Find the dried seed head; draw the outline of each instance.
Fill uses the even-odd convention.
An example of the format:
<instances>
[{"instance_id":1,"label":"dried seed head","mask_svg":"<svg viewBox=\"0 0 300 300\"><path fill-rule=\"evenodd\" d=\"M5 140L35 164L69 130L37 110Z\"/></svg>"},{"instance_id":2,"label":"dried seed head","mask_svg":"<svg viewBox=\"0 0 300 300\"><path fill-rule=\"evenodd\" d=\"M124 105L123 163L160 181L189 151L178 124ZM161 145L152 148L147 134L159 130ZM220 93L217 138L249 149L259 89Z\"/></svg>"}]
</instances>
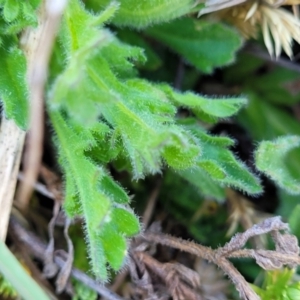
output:
<instances>
[{"instance_id":1,"label":"dried seed head","mask_svg":"<svg viewBox=\"0 0 300 300\"><path fill-rule=\"evenodd\" d=\"M290 58L292 57L292 41L294 40L300 43L300 21L295 15L280 7L283 5L296 5L300 4L299 0L244 0L220 0L208 0L206 3L206 7L199 12L199 16L205 14L213 12L216 17L232 24L238 28L245 38L257 38L259 29L261 29L266 47L271 56L279 57L283 49Z\"/></svg>"}]
</instances>

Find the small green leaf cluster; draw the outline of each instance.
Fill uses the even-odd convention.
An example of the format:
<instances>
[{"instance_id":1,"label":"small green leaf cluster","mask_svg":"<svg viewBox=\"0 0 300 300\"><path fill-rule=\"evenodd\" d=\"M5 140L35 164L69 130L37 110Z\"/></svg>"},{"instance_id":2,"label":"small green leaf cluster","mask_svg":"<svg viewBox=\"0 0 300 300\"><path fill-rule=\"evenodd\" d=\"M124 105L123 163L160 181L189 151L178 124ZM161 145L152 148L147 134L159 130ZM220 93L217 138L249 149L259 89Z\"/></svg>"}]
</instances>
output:
<instances>
[{"instance_id":1,"label":"small green leaf cluster","mask_svg":"<svg viewBox=\"0 0 300 300\"><path fill-rule=\"evenodd\" d=\"M119 5L113 2L98 14L90 14L79 1L72 0L65 13L60 33L56 59L63 57L60 74L54 79L49 92L49 112L56 135L61 164L64 170L66 183L65 210L70 217L81 215L85 220L85 228L93 272L99 278L108 279L106 267L107 262L115 271L123 266L127 247L126 237L130 237L139 231L138 220L128 207L129 199L127 194L109 175L105 167L108 162L121 160L135 179L143 178L148 174L158 173L166 165L179 172L184 171L188 174L208 173L213 184L232 185L251 193L259 193L261 189L258 179L226 149L234 142L229 139L208 136L201 128L197 130L196 119L192 120L196 129L193 131L191 125L183 124L176 118L177 108L184 107L192 110L196 115L203 116L210 120L227 117L235 114L246 101L244 98L222 99L209 99L189 92L183 94L176 92L166 85L152 83L137 77L133 62L143 63L145 59L142 49L122 43L103 26L118 11ZM225 163L220 165L222 155Z\"/></svg>"},{"instance_id":2,"label":"small green leaf cluster","mask_svg":"<svg viewBox=\"0 0 300 300\"><path fill-rule=\"evenodd\" d=\"M277 138L275 141L264 141L260 143L256 151L255 155L256 165L258 169L268 175L272 179L281 187L285 189L290 193L295 194L299 194L300 192L299 182L291 175L284 162L283 157L290 151L295 148L300 146L300 136L285 136Z\"/></svg>"},{"instance_id":3,"label":"small green leaf cluster","mask_svg":"<svg viewBox=\"0 0 300 300\"><path fill-rule=\"evenodd\" d=\"M300 282L292 282L292 278L294 274L294 270L288 269L286 268L282 270L278 270L270 271L266 272L264 281L261 288L257 286L253 285L252 286L256 293L260 296L262 300L270 300L274 299L283 300L290 300L299 299L300 295Z\"/></svg>"},{"instance_id":4,"label":"small green leaf cluster","mask_svg":"<svg viewBox=\"0 0 300 300\"><path fill-rule=\"evenodd\" d=\"M12 284L10 283L0 274L0 297L6 299L4 298L9 298L14 299L18 297L18 294Z\"/></svg>"},{"instance_id":5,"label":"small green leaf cluster","mask_svg":"<svg viewBox=\"0 0 300 300\"><path fill-rule=\"evenodd\" d=\"M1 14L1 27L0 32L1 36L9 34L10 35L17 34L26 27L31 26L36 26L37 24L36 10L39 5L41 1L39 0L20 1L12 0L0 0Z\"/></svg>"},{"instance_id":6,"label":"small green leaf cluster","mask_svg":"<svg viewBox=\"0 0 300 300\"><path fill-rule=\"evenodd\" d=\"M73 280L74 295L72 298L72 300L83 300L87 299L92 300L96 300L97 298L97 293L89 288L81 282Z\"/></svg>"},{"instance_id":7,"label":"small green leaf cluster","mask_svg":"<svg viewBox=\"0 0 300 300\"><path fill-rule=\"evenodd\" d=\"M79 0L70 0L64 14L50 65L50 72L47 94L47 107L53 129L61 167L64 175L65 185L64 209L69 217L81 216L84 221L84 226L92 270L97 278L108 281L110 268L116 271L125 266L129 239L140 231L139 221L130 207L130 197L123 187L110 175L109 168L127 171L136 181L150 174L160 173L167 168L188 181L204 195L219 200L224 198L223 187L230 186L250 194L259 194L262 190L258 177L229 150L235 141L227 137L211 136L204 127L204 122L213 123L236 114L247 102L244 97L213 99L190 92L180 93L166 84L151 82L139 76L136 66L145 63L147 58L142 48L124 42L112 32L111 27L117 26L120 33L124 25L138 29L145 28L143 35L156 39L184 57L189 63L202 72L209 73L215 68L232 62L236 51L241 45L241 39L235 31L223 25L207 21L196 21L192 17L176 18L192 11L195 2L190 0L178 1L163 0L147 1L130 0L126 1L86 1L86 6ZM0 78L0 95L3 102L6 115L16 121L19 126L25 128L27 123L27 88L25 82L26 63L23 54L17 47L18 38L13 30L3 33L3 44L0 57L5 70ZM22 23L24 9L21 3L11 0L1 1L3 22L7 25L17 24L18 29L35 24ZM191 113L191 118L182 118L179 113L184 108ZM27 4L34 10L38 2L28 0ZM14 15L10 7L13 2L18 8ZM137 44L147 45L146 39L141 38ZM271 158L277 159L281 153L272 153ZM4 42L9 35L12 44ZM258 165L264 160L264 155L258 159ZM269 174L275 181L281 179ZM264 166L261 171L268 172ZM95 10L90 12L87 6Z\"/></svg>"}]
</instances>

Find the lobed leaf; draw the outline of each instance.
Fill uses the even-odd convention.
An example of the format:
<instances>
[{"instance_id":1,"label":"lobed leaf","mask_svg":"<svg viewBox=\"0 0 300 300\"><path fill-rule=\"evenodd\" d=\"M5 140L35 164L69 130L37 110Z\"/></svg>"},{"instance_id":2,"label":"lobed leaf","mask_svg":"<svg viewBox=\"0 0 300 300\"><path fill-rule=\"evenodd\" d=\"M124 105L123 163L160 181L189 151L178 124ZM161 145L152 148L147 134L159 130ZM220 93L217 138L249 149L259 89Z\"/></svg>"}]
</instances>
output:
<instances>
[{"instance_id":1,"label":"lobed leaf","mask_svg":"<svg viewBox=\"0 0 300 300\"><path fill-rule=\"evenodd\" d=\"M138 221L133 214L119 207L113 207L118 203L125 203L129 201L128 197L121 187L114 182L101 168L90 161L84 154L84 144L89 145L88 141L80 142L81 138L64 119L59 112L53 111L49 113L57 135L57 142L60 146L60 159L66 175L66 190L67 194L64 206L67 214L72 217L78 214L84 217L86 234L87 234L88 250L93 272L96 277L106 281L108 277L107 268L107 261L116 270L122 266L126 255L126 244L125 237L137 232L139 228ZM114 217L115 215L124 217L124 221L128 225L128 229L122 228ZM107 130L105 126L100 126L98 130L101 128L105 131Z\"/></svg>"},{"instance_id":2,"label":"lobed leaf","mask_svg":"<svg viewBox=\"0 0 300 300\"><path fill-rule=\"evenodd\" d=\"M197 95L191 92L187 92L182 94L174 91L167 85L161 85L161 88L165 91L175 104L175 105L184 107L189 108L196 114L202 113L209 116L219 118L226 118L231 116L237 113L241 108L247 104L247 99L242 97L238 98L218 99L207 98L199 95Z\"/></svg>"},{"instance_id":3,"label":"lobed leaf","mask_svg":"<svg viewBox=\"0 0 300 300\"><path fill-rule=\"evenodd\" d=\"M202 151L202 155L198 157L195 167L191 169L195 176L201 177L203 170L215 181L224 186L232 186L240 190L242 190L250 194L258 194L262 192L262 188L259 179L249 171L245 164L238 160L228 148L230 146L234 143L230 138L224 137L211 136L204 132L200 126L190 124L185 126L191 130L201 146Z\"/></svg>"},{"instance_id":4,"label":"lobed leaf","mask_svg":"<svg viewBox=\"0 0 300 300\"><path fill-rule=\"evenodd\" d=\"M139 64L138 65L139 68L149 70L155 70L161 66L162 65L162 61L161 59L152 48L151 45L141 34L125 28L124 28L117 30L117 35L119 39L131 45L133 45L139 47L144 50L145 55L147 59L145 63L143 65Z\"/></svg>"},{"instance_id":5,"label":"lobed leaf","mask_svg":"<svg viewBox=\"0 0 300 300\"><path fill-rule=\"evenodd\" d=\"M255 160L256 166L258 170L264 173L277 183L280 187L284 189L288 192L292 194L299 194L300 192L299 178L293 178L289 172L285 164L283 159L286 154L293 149L300 146L300 136L284 136L272 141L263 141L259 144L255 153Z\"/></svg>"}]
</instances>

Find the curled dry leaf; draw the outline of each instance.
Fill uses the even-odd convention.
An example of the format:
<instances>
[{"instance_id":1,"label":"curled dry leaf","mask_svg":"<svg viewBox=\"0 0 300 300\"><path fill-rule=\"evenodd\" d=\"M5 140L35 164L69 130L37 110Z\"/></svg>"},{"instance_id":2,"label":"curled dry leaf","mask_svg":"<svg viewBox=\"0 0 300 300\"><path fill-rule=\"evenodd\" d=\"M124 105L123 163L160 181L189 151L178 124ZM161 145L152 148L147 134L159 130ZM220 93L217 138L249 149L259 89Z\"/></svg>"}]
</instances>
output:
<instances>
[{"instance_id":1,"label":"curled dry leaf","mask_svg":"<svg viewBox=\"0 0 300 300\"><path fill-rule=\"evenodd\" d=\"M71 220L68 218L66 218L64 229L64 235L67 242L68 248L68 253L65 264L64 265L61 269L57 277L56 283L56 287L57 293L60 293L64 291L67 286L68 281L71 274L74 258L74 249L72 241L68 233L68 230L71 223Z\"/></svg>"},{"instance_id":2,"label":"curled dry leaf","mask_svg":"<svg viewBox=\"0 0 300 300\"><path fill-rule=\"evenodd\" d=\"M57 201L54 203L53 212L53 216L49 223L48 227L48 231L50 239L46 250L46 254L44 258L44 266L43 273L45 277L50 278L54 277L57 273L59 268L58 267L55 263L54 260L54 252L55 248L54 241L54 233L55 223L58 216L61 205L61 203Z\"/></svg>"},{"instance_id":3,"label":"curled dry leaf","mask_svg":"<svg viewBox=\"0 0 300 300\"><path fill-rule=\"evenodd\" d=\"M249 229L247 230L243 233L239 233L234 236L225 246L219 249L219 252L220 256L226 255L226 254L234 251L240 249L245 246L246 242L252 237L268 233L274 231L284 230L285 231L289 229L288 224L283 222L282 222L280 217L273 217L265 220L259 224L253 226Z\"/></svg>"}]
</instances>

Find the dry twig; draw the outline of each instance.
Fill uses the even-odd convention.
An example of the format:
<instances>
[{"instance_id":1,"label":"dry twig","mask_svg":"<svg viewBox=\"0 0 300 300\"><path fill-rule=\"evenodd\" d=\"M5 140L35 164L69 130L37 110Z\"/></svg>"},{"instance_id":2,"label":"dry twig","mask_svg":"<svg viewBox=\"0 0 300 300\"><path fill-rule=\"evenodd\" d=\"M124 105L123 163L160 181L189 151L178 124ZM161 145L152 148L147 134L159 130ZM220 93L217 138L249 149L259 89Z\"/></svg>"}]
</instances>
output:
<instances>
[{"instance_id":1,"label":"dry twig","mask_svg":"<svg viewBox=\"0 0 300 300\"><path fill-rule=\"evenodd\" d=\"M229 277L234 284L240 295L243 299L260 300L259 296L254 292L244 278L227 259L232 257L239 258L254 258L259 265L266 270L278 269L286 265L293 266L300 265L299 249L298 242L296 237L288 233L289 228L287 224L282 222L280 217L274 217L265 220L259 224L254 226L242 233L236 234L226 245L215 250L204 246L167 235L157 233L147 232L143 233L143 238L149 242L157 243L178 249L205 259L221 268L225 274ZM275 244L276 249L272 251L268 250L246 249L242 249L250 238L267 233L271 234Z\"/></svg>"}]
</instances>

